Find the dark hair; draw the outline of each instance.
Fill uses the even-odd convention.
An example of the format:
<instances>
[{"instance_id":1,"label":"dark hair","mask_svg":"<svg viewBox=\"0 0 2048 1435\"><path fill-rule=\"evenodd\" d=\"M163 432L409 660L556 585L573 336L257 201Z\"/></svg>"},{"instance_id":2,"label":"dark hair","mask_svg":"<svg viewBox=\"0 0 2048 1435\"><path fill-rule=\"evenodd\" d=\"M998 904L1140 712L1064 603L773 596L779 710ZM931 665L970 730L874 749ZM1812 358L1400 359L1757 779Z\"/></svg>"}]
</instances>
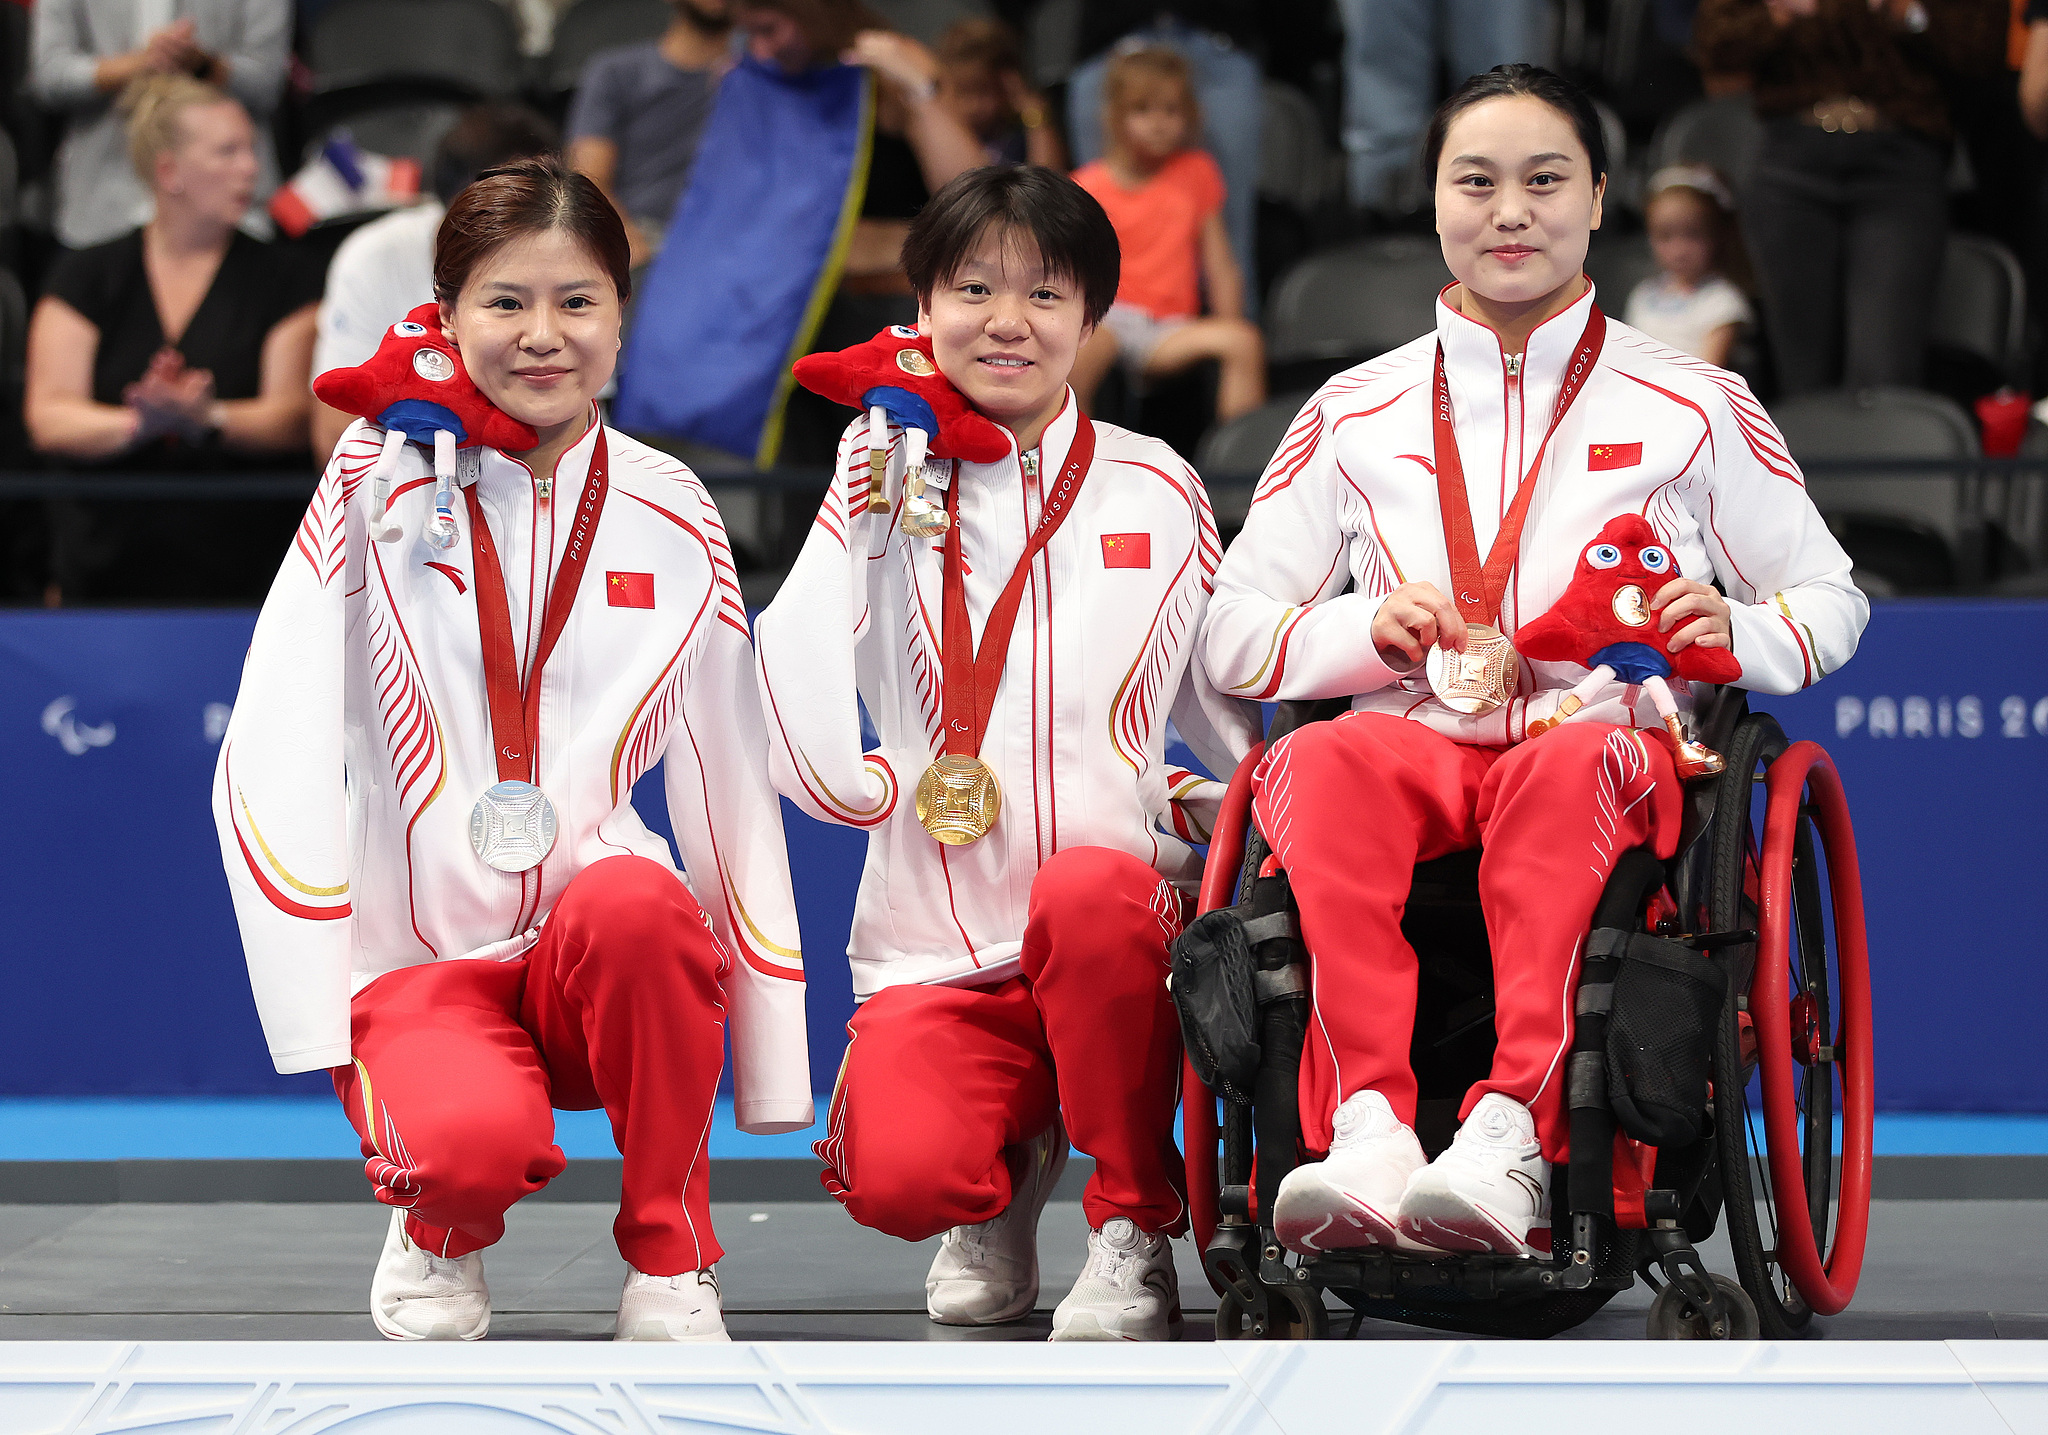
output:
<instances>
[{"instance_id":1,"label":"dark hair","mask_svg":"<svg viewBox=\"0 0 2048 1435\"><path fill-rule=\"evenodd\" d=\"M588 249L608 271L622 304L631 296L629 241L617 212L595 183L552 156L535 156L485 170L453 199L436 235L433 276L436 299L452 304L475 266L508 241L529 234L564 231Z\"/></svg>"},{"instance_id":2,"label":"dark hair","mask_svg":"<svg viewBox=\"0 0 2048 1435\"><path fill-rule=\"evenodd\" d=\"M1115 299L1120 277L1120 247L1110 220L1096 199L1066 176L1045 167L1001 164L968 170L944 185L914 219L901 249L903 266L921 302L960 268L990 229L1029 238L1035 245L1048 272L1064 276L1081 288L1088 323L1099 323Z\"/></svg>"},{"instance_id":3,"label":"dark hair","mask_svg":"<svg viewBox=\"0 0 2048 1435\"><path fill-rule=\"evenodd\" d=\"M1524 63L1499 65L1482 74L1471 76L1437 108L1427 131L1422 158L1424 185L1434 189L1439 161L1450 125L1464 111L1489 99L1524 96L1544 102L1565 117L1571 124L1590 159L1595 179L1607 173L1607 157L1602 122L1589 96L1576 85L1546 68Z\"/></svg>"},{"instance_id":4,"label":"dark hair","mask_svg":"<svg viewBox=\"0 0 2048 1435\"><path fill-rule=\"evenodd\" d=\"M556 153L561 142L556 127L532 108L509 101L485 101L465 108L437 145L433 162L432 187L445 206L482 172L524 157Z\"/></svg>"}]
</instances>

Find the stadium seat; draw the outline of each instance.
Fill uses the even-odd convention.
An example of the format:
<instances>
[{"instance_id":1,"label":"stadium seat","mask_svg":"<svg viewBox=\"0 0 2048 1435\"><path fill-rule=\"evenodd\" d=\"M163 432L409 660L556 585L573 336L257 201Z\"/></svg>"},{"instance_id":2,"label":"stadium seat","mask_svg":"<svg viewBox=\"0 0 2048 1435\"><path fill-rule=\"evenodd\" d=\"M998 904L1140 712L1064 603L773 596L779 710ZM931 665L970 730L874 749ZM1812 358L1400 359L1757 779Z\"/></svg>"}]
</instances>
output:
<instances>
[{"instance_id":1,"label":"stadium seat","mask_svg":"<svg viewBox=\"0 0 2048 1435\"><path fill-rule=\"evenodd\" d=\"M1342 161L1325 139L1313 102L1295 87L1268 79L1263 86L1263 119L1259 189L1261 197L1283 204L1303 216L1313 216L1342 188Z\"/></svg>"},{"instance_id":2,"label":"stadium seat","mask_svg":"<svg viewBox=\"0 0 2048 1435\"><path fill-rule=\"evenodd\" d=\"M1254 480L1261 475L1283 439L1290 424L1311 396L1309 392L1296 392L1275 397L1229 423L1212 428L1202 439L1197 452L1196 468L1206 481Z\"/></svg>"},{"instance_id":3,"label":"stadium seat","mask_svg":"<svg viewBox=\"0 0 2048 1435\"><path fill-rule=\"evenodd\" d=\"M1585 265L1586 273L1594 280L1600 305L1607 314L1618 318L1624 315L1628 297L1639 283L1658 271L1646 234L1633 234L1610 237L1603 231L1594 234Z\"/></svg>"},{"instance_id":4,"label":"stadium seat","mask_svg":"<svg viewBox=\"0 0 2048 1435\"><path fill-rule=\"evenodd\" d=\"M449 100L429 100L420 102L372 103L363 108L348 107L340 119L320 127L308 144L303 156L310 161L336 129L345 129L359 147L374 154L411 157L421 165L423 188L432 185L434 155L442 138L457 120L464 106Z\"/></svg>"},{"instance_id":5,"label":"stadium seat","mask_svg":"<svg viewBox=\"0 0 2048 1435\"><path fill-rule=\"evenodd\" d=\"M0 130L0 232L8 229L17 221L18 167L16 151L11 139L4 130Z\"/></svg>"},{"instance_id":6,"label":"stadium seat","mask_svg":"<svg viewBox=\"0 0 2048 1435\"><path fill-rule=\"evenodd\" d=\"M1265 321L1271 365L1296 383L1310 385L1349 365L1377 356L1435 328L1435 297L1448 281L1440 245L1433 237L1397 236L1358 242L1311 255L1283 275L1273 289Z\"/></svg>"},{"instance_id":7,"label":"stadium seat","mask_svg":"<svg viewBox=\"0 0 2048 1435\"><path fill-rule=\"evenodd\" d=\"M388 82L431 82L482 97L511 97L521 88L525 72L517 28L508 10L491 0L335 0L316 20L306 52L319 94Z\"/></svg>"},{"instance_id":8,"label":"stadium seat","mask_svg":"<svg viewBox=\"0 0 2048 1435\"><path fill-rule=\"evenodd\" d=\"M991 18L993 11L985 0L869 0L870 8L893 28L934 48L950 26L963 20Z\"/></svg>"},{"instance_id":9,"label":"stadium seat","mask_svg":"<svg viewBox=\"0 0 2048 1435\"><path fill-rule=\"evenodd\" d=\"M1982 454L1975 427L1961 407L1944 396L1902 387L1807 394L1780 402L1771 412L1794 458L1801 462L1874 458L1959 460L1957 472L1916 475L1832 470L1805 474L1808 493L1858 565L1859 582L1866 569L1895 591L1937 591L1973 577L1984 536L1984 522L1971 497L1977 481L1969 465Z\"/></svg>"},{"instance_id":10,"label":"stadium seat","mask_svg":"<svg viewBox=\"0 0 2048 1435\"><path fill-rule=\"evenodd\" d=\"M655 39L665 31L672 13L667 0L577 0L559 18L554 28L552 49L544 61L543 88L559 94L574 91L590 58L601 50Z\"/></svg>"},{"instance_id":11,"label":"stadium seat","mask_svg":"<svg viewBox=\"0 0 2048 1435\"><path fill-rule=\"evenodd\" d=\"M1078 62L1077 54L1081 16L1081 0L1042 0L1031 12L1023 26L1023 43L1025 71L1032 84L1043 90L1065 83Z\"/></svg>"},{"instance_id":12,"label":"stadium seat","mask_svg":"<svg viewBox=\"0 0 2048 1435\"><path fill-rule=\"evenodd\" d=\"M1763 130L1747 95L1732 95L1698 101L1677 111L1657 129L1650 143L1648 169L1652 171L1679 163L1705 163L1720 171L1740 197L1750 178Z\"/></svg>"},{"instance_id":13,"label":"stadium seat","mask_svg":"<svg viewBox=\"0 0 2048 1435\"><path fill-rule=\"evenodd\" d=\"M2014 254L1994 239L1974 234L1951 231L1937 288L1929 342L1934 348L1958 351L1986 363L2002 381L2025 386L2027 367L2025 332L2027 298L2024 273Z\"/></svg>"}]
</instances>

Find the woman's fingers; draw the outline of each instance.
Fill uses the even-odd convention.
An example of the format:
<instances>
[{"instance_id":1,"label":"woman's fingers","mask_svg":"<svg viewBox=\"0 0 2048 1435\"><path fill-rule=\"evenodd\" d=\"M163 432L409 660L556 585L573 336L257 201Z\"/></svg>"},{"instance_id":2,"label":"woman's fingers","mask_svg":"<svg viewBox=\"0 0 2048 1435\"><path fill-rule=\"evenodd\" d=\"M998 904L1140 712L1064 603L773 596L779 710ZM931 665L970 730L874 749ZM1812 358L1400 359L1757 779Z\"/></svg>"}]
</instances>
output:
<instances>
[{"instance_id":1,"label":"woman's fingers","mask_svg":"<svg viewBox=\"0 0 2048 1435\"><path fill-rule=\"evenodd\" d=\"M1711 618L1699 618L1680 629L1667 641L1667 651L1675 654L1685 648L1696 644L1702 647L1730 647L1727 630Z\"/></svg>"}]
</instances>

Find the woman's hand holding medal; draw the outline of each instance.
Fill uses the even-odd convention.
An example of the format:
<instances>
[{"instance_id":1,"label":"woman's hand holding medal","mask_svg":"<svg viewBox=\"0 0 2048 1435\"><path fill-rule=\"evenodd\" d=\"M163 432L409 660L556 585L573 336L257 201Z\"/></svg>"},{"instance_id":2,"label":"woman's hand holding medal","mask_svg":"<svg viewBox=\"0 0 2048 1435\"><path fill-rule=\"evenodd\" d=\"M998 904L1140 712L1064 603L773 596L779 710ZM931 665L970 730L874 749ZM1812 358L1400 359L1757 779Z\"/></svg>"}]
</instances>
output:
<instances>
[{"instance_id":1,"label":"woman's hand holding medal","mask_svg":"<svg viewBox=\"0 0 2048 1435\"><path fill-rule=\"evenodd\" d=\"M1449 651L1462 651L1466 644L1467 624L1452 601L1430 582L1409 582L1394 590L1382 602L1371 624L1371 638L1381 658L1395 671L1410 672L1425 661L1428 649L1438 645Z\"/></svg>"}]
</instances>

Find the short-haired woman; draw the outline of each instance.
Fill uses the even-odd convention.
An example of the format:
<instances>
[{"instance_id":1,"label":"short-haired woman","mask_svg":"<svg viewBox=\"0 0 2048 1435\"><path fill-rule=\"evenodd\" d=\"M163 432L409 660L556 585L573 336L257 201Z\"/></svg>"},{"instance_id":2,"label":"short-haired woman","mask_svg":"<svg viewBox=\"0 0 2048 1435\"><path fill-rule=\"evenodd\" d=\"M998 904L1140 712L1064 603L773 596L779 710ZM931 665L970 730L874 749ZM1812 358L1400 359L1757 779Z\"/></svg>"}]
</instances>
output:
<instances>
[{"instance_id":1,"label":"short-haired woman","mask_svg":"<svg viewBox=\"0 0 2048 1435\"><path fill-rule=\"evenodd\" d=\"M1657 344L1601 314L1582 266L1607 184L1599 120L1583 93L1544 69L1509 64L1468 80L1436 114L1424 157L1451 282L1439 297L1436 332L1334 378L1306 405L1262 480L1241 536L1222 565L1201 646L1208 673L1227 691L1264 700L1350 698L1351 712L1279 740L1258 772L1254 815L1291 880L1316 977L1301 1082L1304 1143L1323 1159L1288 1174L1272 1212L1281 1240L1301 1252L1389 1243L1530 1255L1548 1241L1549 1166L1566 1155L1565 1065L1580 944L1615 859L1636 845L1672 853L1682 810L1679 775L1648 691L1614 680L1573 717L1562 697L1590 674L1576 663L1500 662L1509 635L1553 606L1597 532L1613 518L1640 513L1660 541L1638 552L1644 567L1670 576L1644 597L1673 651L1692 644L1732 651L1746 689L1793 693L1837 668L1852 655L1869 610L1779 436L1740 378ZM1410 1062L1418 960L1399 929L1415 863L1483 845L1478 888L1494 955L1497 1047L1490 1076L1467 1093L1455 1142L1427 1166L1412 1127L1418 1090ZM1485 644L1488 682L1439 697L1424 669Z\"/></svg>"},{"instance_id":2,"label":"short-haired woman","mask_svg":"<svg viewBox=\"0 0 2048 1435\"><path fill-rule=\"evenodd\" d=\"M1027 1317L1040 1288L1035 1225L1073 1143L1097 1160L1082 1203L1091 1231L1083 1274L1053 1316L1053 1339L1162 1339L1178 1333L1180 1314L1169 1235L1185 1228L1184 1188L1172 1132L1182 1046L1165 986L1168 944L1183 920L1177 881L1192 881L1221 788L1166 763L1167 718L1210 766L1226 771L1250 745L1254 715L1203 680L1192 651L1220 547L1201 481L1164 443L1087 419L1066 383L1077 354L1116 295L1118 243L1103 209L1074 182L1039 167L973 169L941 190L913 224L903 253L920 301L919 330L901 329L897 366L928 376L934 368L1011 441L1000 460L927 464L949 518L940 537L869 510L868 420L857 419L840 445L836 480L794 569L756 627L774 783L809 815L871 833L850 948L859 1007L830 1112L823 1181L859 1223L914 1241L947 1231L926 1283L928 1312L939 1323L983 1326ZM896 443L890 485L901 493L905 458ZM863 707L879 743L863 750Z\"/></svg>"},{"instance_id":3,"label":"short-haired woman","mask_svg":"<svg viewBox=\"0 0 2048 1435\"><path fill-rule=\"evenodd\" d=\"M435 547L423 533L437 487L428 457L408 445L389 489L397 542L369 541L364 483L385 436L361 421L344 434L259 621L216 774L214 810L260 1015L279 1071L331 1070L379 1200L395 1209L370 1295L375 1326L391 1339L477 1339L491 1318L480 1252L503 1235L505 1210L563 1170L551 1110L604 1107L625 1160L616 1241L630 1267L617 1317L619 1339L724 1340L705 1153L731 1012L739 1126L757 1132L800 1129L812 1123L801 960L778 806L769 782L744 611L719 513L688 468L601 424L593 400L612 375L629 284L626 233L596 185L552 160L532 159L488 171L452 203L436 238L435 279L442 329L485 398L538 435L531 450L460 449L454 543ZM659 760L687 879L631 806L632 784Z\"/></svg>"}]
</instances>

